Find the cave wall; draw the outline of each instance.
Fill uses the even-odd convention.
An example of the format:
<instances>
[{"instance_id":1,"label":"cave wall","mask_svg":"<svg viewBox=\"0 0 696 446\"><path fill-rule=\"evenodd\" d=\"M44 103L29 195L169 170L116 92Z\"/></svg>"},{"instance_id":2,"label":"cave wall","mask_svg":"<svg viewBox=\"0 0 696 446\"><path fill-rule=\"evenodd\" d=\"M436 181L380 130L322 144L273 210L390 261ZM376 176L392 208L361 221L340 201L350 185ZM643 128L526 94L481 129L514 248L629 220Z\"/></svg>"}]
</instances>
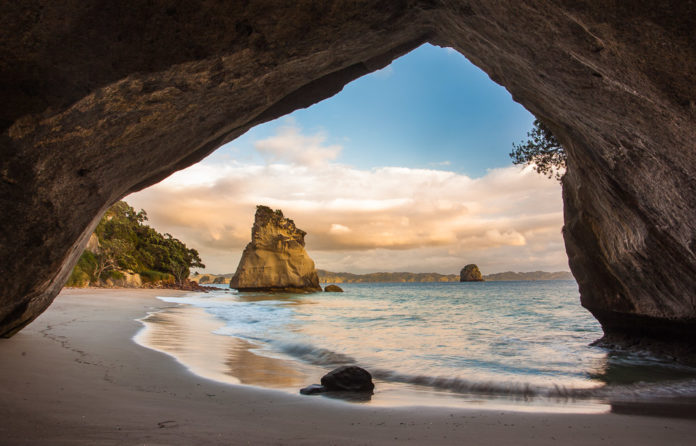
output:
<instances>
[{"instance_id":1,"label":"cave wall","mask_svg":"<svg viewBox=\"0 0 696 446\"><path fill-rule=\"evenodd\" d=\"M259 124L335 94L349 81L382 67L424 42L455 48L511 92L514 99L545 121L568 150L568 171L564 181L564 237L572 271L579 283L582 304L600 320L608 338L630 343L645 337L675 342L696 332L696 99L694 91L696 67L696 7L692 2L594 1L489 1L407 0L391 2L361 1L173 1L80 1L50 2L28 1L7 5L0 18L0 89L4 105L0 114L0 334L10 336L43 311L58 293L103 211L121 197L160 181L173 172L197 162L219 146Z\"/></svg>"}]
</instances>

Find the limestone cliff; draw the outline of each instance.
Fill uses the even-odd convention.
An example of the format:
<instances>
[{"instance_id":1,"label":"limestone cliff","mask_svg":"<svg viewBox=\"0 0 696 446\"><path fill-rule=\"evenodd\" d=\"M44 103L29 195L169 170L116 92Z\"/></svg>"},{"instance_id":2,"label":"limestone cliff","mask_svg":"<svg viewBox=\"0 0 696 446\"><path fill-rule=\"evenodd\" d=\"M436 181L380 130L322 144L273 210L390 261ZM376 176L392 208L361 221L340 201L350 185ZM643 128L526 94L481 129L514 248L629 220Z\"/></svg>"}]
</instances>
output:
<instances>
[{"instance_id":1,"label":"limestone cliff","mask_svg":"<svg viewBox=\"0 0 696 446\"><path fill-rule=\"evenodd\" d=\"M243 291L269 291L308 292L321 291L317 274L314 263L305 250L305 232L296 227L293 221L284 217L281 210L274 211L266 206L257 206L254 223L252 229L252 241L246 246L236 272L230 282L230 287Z\"/></svg>"}]
</instances>

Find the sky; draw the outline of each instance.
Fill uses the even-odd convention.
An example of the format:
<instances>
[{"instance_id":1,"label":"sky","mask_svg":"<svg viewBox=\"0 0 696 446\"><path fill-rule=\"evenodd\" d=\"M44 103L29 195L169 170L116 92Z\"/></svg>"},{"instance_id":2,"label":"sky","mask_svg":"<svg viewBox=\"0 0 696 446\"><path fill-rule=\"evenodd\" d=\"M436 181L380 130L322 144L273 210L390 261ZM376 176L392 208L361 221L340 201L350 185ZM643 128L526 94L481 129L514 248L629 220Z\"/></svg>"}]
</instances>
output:
<instances>
[{"instance_id":1,"label":"sky","mask_svg":"<svg viewBox=\"0 0 696 446\"><path fill-rule=\"evenodd\" d=\"M513 166L508 155L514 143L525 139L535 117L513 101L509 93L454 50L424 45L379 71L352 82L334 97L257 127L224 146L204 160L125 200L137 209L146 209L152 226L161 232L168 232L199 251L209 273L234 273L245 245L249 242L256 204L263 204L282 211L307 233L306 249L320 269L358 273L392 271L458 273L465 264L477 263L484 274L506 271L569 270L561 236L562 204L559 182L540 176L528 167Z\"/></svg>"}]
</instances>

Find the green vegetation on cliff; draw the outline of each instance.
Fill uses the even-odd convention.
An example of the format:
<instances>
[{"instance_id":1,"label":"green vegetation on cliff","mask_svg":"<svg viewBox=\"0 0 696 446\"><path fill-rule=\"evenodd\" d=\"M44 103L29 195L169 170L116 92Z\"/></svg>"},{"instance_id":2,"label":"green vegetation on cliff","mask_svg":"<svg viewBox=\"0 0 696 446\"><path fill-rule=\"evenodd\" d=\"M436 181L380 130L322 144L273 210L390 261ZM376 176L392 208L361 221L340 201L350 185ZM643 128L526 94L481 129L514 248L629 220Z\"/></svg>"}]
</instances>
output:
<instances>
[{"instance_id":1,"label":"green vegetation on cliff","mask_svg":"<svg viewBox=\"0 0 696 446\"><path fill-rule=\"evenodd\" d=\"M513 159L513 164L520 165L533 165L536 172L551 178L555 176L559 181L565 171L566 166L567 156L564 149L546 125L538 119L535 119L532 130L526 134L529 136L526 142L522 142L518 145L513 143L513 151L508 155Z\"/></svg>"},{"instance_id":2,"label":"green vegetation on cliff","mask_svg":"<svg viewBox=\"0 0 696 446\"><path fill-rule=\"evenodd\" d=\"M66 285L72 286L100 285L111 281L122 280L135 273L144 282L152 282L167 281L181 283L189 277L191 267L205 268L196 249L189 249L184 243L168 234L161 234L146 224L148 214L143 210L137 212L124 201L119 201L106 212L94 232L97 240L96 246L90 246L81 256Z\"/></svg>"}]
</instances>

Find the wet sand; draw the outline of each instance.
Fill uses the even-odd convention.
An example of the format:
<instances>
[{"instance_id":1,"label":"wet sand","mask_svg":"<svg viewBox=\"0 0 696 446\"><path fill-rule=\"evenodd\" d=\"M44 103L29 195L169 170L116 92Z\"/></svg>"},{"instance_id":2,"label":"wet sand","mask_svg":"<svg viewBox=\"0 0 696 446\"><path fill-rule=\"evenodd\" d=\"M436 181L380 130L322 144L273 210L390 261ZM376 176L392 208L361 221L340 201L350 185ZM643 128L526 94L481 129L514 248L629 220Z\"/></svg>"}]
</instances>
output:
<instances>
[{"instance_id":1,"label":"wet sand","mask_svg":"<svg viewBox=\"0 0 696 446\"><path fill-rule=\"evenodd\" d=\"M142 327L138 319L155 310L173 306L155 299L162 290L64 290L49 310L14 338L0 340L0 444L380 444L647 444L692 445L696 427L689 404L682 410L673 404L663 410L657 406L633 405L624 411L635 415L613 413L589 414L530 413L482 409L402 407L374 407L218 382L196 376L171 356L139 346L131 339ZM236 345L237 351L249 351L246 345ZM645 416L653 411L663 416Z\"/></svg>"},{"instance_id":2,"label":"wet sand","mask_svg":"<svg viewBox=\"0 0 696 446\"><path fill-rule=\"evenodd\" d=\"M196 375L229 384L242 384L283 390L292 393L312 382L317 382L326 371L317 367L303 367L301 363L255 354L256 345L242 339L212 333L225 324L201 309L186 305L174 307L149 315L141 321L147 326L136 335L135 340L141 345L169 354Z\"/></svg>"}]
</instances>

